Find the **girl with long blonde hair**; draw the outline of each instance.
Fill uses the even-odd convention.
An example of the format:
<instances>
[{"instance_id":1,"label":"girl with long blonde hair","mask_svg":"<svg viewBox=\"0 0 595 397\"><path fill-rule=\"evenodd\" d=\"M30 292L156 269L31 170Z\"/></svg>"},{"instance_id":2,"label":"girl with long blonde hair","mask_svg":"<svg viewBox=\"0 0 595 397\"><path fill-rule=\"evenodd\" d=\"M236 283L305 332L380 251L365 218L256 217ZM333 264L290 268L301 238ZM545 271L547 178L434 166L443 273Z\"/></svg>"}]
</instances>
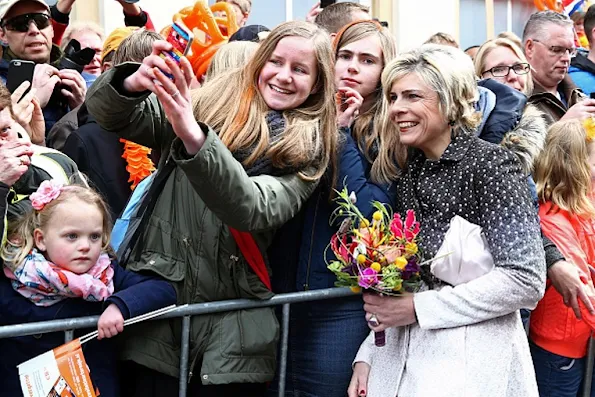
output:
<instances>
[{"instance_id":1,"label":"girl with long blonde hair","mask_svg":"<svg viewBox=\"0 0 595 397\"><path fill-rule=\"evenodd\" d=\"M544 149L536 163L535 178L539 200L539 212L542 232L557 246L568 262L576 266L584 285L578 293L579 318L562 296L549 282L544 296L531 315L530 328L531 349L540 395L578 395L582 383L586 359L588 341L595 326L595 316L588 311L582 301L583 297L592 300L595 296L591 268L595 260L595 207L593 203L593 181L595 177L595 144L592 132L588 135L579 120L559 121L550 127Z\"/></svg>"},{"instance_id":2,"label":"girl with long blonde hair","mask_svg":"<svg viewBox=\"0 0 595 397\"><path fill-rule=\"evenodd\" d=\"M303 213L279 233L278 242L271 251L271 259L276 280L277 291L283 292L334 287L335 277L325 266L332 254L325 249L339 225L329 225L330 215L337 205L331 200L334 190L340 190L345 186L357 196L357 205L365 216L372 216L371 201L378 201L393 205L394 193L389 184L376 184L371 180L370 173L381 152L386 150L379 138L379 133L388 123L386 102L382 98L380 79L383 68L396 54L394 39L388 30L375 21L359 21L348 25L339 32L334 41L337 121L341 137L336 178L329 171L306 205ZM288 368L287 395L307 395L344 396L351 374L351 361L368 332L360 296L310 305L299 305L293 308L290 323L291 333L289 342L292 365ZM277 394L274 381L269 391L270 395ZM292 280L292 285L287 285L286 280Z\"/></svg>"},{"instance_id":3,"label":"girl with long blonde hair","mask_svg":"<svg viewBox=\"0 0 595 397\"><path fill-rule=\"evenodd\" d=\"M194 303L243 298L268 299L272 294L265 252L277 230L300 210L335 157L337 136L332 68L333 56L329 36L314 24L296 21L281 24L262 42L246 66L214 77L198 90L191 92L192 69L186 58L182 57L180 64L159 55L171 48L167 42L155 42L153 53L139 66L123 65L100 77L89 94L87 105L101 126L130 140L161 150L162 160L149 190L138 230L121 250L131 270L158 273L177 287L179 303ZM260 308L221 315L214 314L192 318L189 371L194 374L189 385L189 394L260 396L267 382L272 380L276 366L276 345L279 327L272 308ZM124 394L131 396L178 396L180 336L178 322L158 321L138 328L121 353L128 367ZM174 76L171 81L163 72Z\"/></svg>"}]
</instances>

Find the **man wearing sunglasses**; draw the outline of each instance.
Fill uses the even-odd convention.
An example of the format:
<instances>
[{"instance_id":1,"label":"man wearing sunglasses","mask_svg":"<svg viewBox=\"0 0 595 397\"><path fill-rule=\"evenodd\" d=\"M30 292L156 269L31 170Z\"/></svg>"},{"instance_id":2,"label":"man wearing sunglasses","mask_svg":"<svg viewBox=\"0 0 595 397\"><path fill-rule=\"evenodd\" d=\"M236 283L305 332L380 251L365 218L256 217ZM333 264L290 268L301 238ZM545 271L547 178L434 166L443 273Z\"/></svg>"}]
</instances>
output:
<instances>
[{"instance_id":1,"label":"man wearing sunglasses","mask_svg":"<svg viewBox=\"0 0 595 397\"><path fill-rule=\"evenodd\" d=\"M523 36L524 52L531 66L534 88L528 100L545 113L546 122L550 125L556 121L563 119L584 119L595 115L595 100L587 98L576 86L567 75L571 60L576 54L574 43L573 21L565 15L550 11L542 11L531 15L524 29Z\"/></svg>"},{"instance_id":2,"label":"man wearing sunglasses","mask_svg":"<svg viewBox=\"0 0 595 397\"><path fill-rule=\"evenodd\" d=\"M42 0L0 0L0 39L7 44L3 49L2 59L0 61L0 79L6 84L9 62L14 59L33 61L37 64L35 68L32 84L43 111L46 122L46 132L57 121L69 111L83 103L86 93L86 84L82 76L75 70L65 69L59 70L55 67L59 64L62 54L59 48L52 44L54 33L50 17L50 10L47 4ZM59 92L67 102L67 106L61 101L49 101L56 86L60 87Z\"/></svg>"}]
</instances>

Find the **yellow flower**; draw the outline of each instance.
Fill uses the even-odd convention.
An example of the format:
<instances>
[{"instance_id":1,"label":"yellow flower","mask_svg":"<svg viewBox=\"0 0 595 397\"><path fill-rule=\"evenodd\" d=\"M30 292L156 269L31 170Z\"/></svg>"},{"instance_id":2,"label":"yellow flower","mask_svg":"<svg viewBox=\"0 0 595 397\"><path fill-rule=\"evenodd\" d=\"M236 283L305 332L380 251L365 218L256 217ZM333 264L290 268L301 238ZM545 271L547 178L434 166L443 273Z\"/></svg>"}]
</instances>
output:
<instances>
[{"instance_id":1,"label":"yellow flower","mask_svg":"<svg viewBox=\"0 0 595 397\"><path fill-rule=\"evenodd\" d=\"M400 270L403 270L406 266L408 262L406 258L403 256L401 256L396 259L395 264Z\"/></svg>"},{"instance_id":2,"label":"yellow flower","mask_svg":"<svg viewBox=\"0 0 595 397\"><path fill-rule=\"evenodd\" d=\"M393 291L396 291L397 292L401 290L402 286L402 281L398 281L394 287L393 286Z\"/></svg>"},{"instance_id":3,"label":"yellow flower","mask_svg":"<svg viewBox=\"0 0 595 397\"><path fill-rule=\"evenodd\" d=\"M370 226L370 222L366 219L363 219L360 223L360 229L366 228Z\"/></svg>"},{"instance_id":4,"label":"yellow flower","mask_svg":"<svg viewBox=\"0 0 595 397\"><path fill-rule=\"evenodd\" d=\"M586 134L586 138L587 142L592 142L595 138L595 121L593 118L589 117L583 121L583 126L585 130Z\"/></svg>"},{"instance_id":5,"label":"yellow flower","mask_svg":"<svg viewBox=\"0 0 595 397\"><path fill-rule=\"evenodd\" d=\"M409 255L414 255L418 253L418 247L416 243L410 242L411 243L407 243L405 247L406 253L411 254Z\"/></svg>"},{"instance_id":6,"label":"yellow flower","mask_svg":"<svg viewBox=\"0 0 595 397\"><path fill-rule=\"evenodd\" d=\"M379 272L381 270L381 266L380 263L376 262L373 262L370 267L372 269L376 271L377 272Z\"/></svg>"},{"instance_id":7,"label":"yellow flower","mask_svg":"<svg viewBox=\"0 0 595 397\"><path fill-rule=\"evenodd\" d=\"M357 262L360 264L362 264L366 262L366 256L362 254L359 254L357 257Z\"/></svg>"},{"instance_id":8,"label":"yellow flower","mask_svg":"<svg viewBox=\"0 0 595 397\"><path fill-rule=\"evenodd\" d=\"M350 290L354 293L360 293L361 291L361 287L357 286L354 286L350 287Z\"/></svg>"},{"instance_id":9,"label":"yellow flower","mask_svg":"<svg viewBox=\"0 0 595 397\"><path fill-rule=\"evenodd\" d=\"M373 215L373 219L376 221L378 221L382 220L382 213L379 211L375 211Z\"/></svg>"}]
</instances>

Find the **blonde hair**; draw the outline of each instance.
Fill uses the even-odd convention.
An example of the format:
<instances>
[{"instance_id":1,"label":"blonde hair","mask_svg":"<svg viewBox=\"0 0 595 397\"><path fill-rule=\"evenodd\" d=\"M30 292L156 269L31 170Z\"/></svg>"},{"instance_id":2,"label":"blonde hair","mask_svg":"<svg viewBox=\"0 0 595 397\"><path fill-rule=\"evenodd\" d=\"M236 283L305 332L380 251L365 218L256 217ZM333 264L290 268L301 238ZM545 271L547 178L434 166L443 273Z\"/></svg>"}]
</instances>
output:
<instances>
[{"instance_id":1,"label":"blonde hair","mask_svg":"<svg viewBox=\"0 0 595 397\"><path fill-rule=\"evenodd\" d=\"M498 38L508 39L509 40L514 43L517 47L522 48L522 41L520 37L513 32L508 31L504 31L500 33L499 33L497 37Z\"/></svg>"},{"instance_id":2,"label":"blonde hair","mask_svg":"<svg viewBox=\"0 0 595 397\"><path fill-rule=\"evenodd\" d=\"M379 37L382 53L382 67L384 68L396 55L396 42L389 30L381 26L378 22L371 20L354 22L344 27L337 35L334 40L335 58L342 48L354 42L373 36ZM374 104L369 110L359 116L354 123L353 135L358 145L369 161L374 162L370 152L373 145L378 139L379 131L382 127L381 120L388 118L388 109L387 102L383 100L382 89L381 83L379 78ZM370 123L374 121L372 130L370 130Z\"/></svg>"},{"instance_id":3,"label":"blonde hair","mask_svg":"<svg viewBox=\"0 0 595 397\"><path fill-rule=\"evenodd\" d=\"M79 33L88 32L96 34L100 39L102 43L105 39L104 29L97 24L93 22L87 21L77 21L68 25L61 42L61 49L64 50L73 36Z\"/></svg>"},{"instance_id":4,"label":"blonde hair","mask_svg":"<svg viewBox=\"0 0 595 397\"><path fill-rule=\"evenodd\" d=\"M445 120L451 125L454 134L459 132L470 133L478 126L482 115L474 110L474 104L478 98L478 92L471 60L464 52L448 46L431 44L425 44L418 48L400 55L385 67L382 77L382 84L385 100L390 101L393 84L404 77L416 73L438 96L438 107ZM373 164L371 174L375 181L387 183L398 177L400 173L399 165L404 168L407 158L406 148L400 142L399 134L395 125L389 119L381 130L381 149L377 161Z\"/></svg>"},{"instance_id":5,"label":"blonde hair","mask_svg":"<svg viewBox=\"0 0 595 397\"><path fill-rule=\"evenodd\" d=\"M258 47L258 43L247 41L237 41L227 43L217 50L207 70L205 81L209 81L214 77L226 71L243 67L246 65Z\"/></svg>"},{"instance_id":6,"label":"blonde hair","mask_svg":"<svg viewBox=\"0 0 595 397\"><path fill-rule=\"evenodd\" d=\"M430 37L424 44L434 44L450 46L452 47L459 48L459 44L457 42L454 38L454 37L449 34L442 32L438 32L431 36Z\"/></svg>"},{"instance_id":7,"label":"blonde hair","mask_svg":"<svg viewBox=\"0 0 595 397\"><path fill-rule=\"evenodd\" d=\"M477 52L474 62L475 69L475 73L481 80L483 77L483 73L485 69L487 59L491 51L499 47L509 48L519 60L522 63L528 63L528 62L522 50L510 40L503 38L496 38L498 39L489 40L484 43ZM524 89L522 92L526 95L530 94L533 90L533 82L531 74L531 70L526 76L526 81Z\"/></svg>"},{"instance_id":8,"label":"blonde hair","mask_svg":"<svg viewBox=\"0 0 595 397\"><path fill-rule=\"evenodd\" d=\"M586 133L580 121L576 120L555 122L549 129L544 149L537 158L534 175L537 188L537 192L540 202L550 201L561 209L577 215L588 217L595 217L595 209L589 197L592 187L590 166L588 161L589 149L594 150L595 148L589 146L595 144L587 142Z\"/></svg>"},{"instance_id":9,"label":"blonde hair","mask_svg":"<svg viewBox=\"0 0 595 397\"><path fill-rule=\"evenodd\" d=\"M242 165L249 166L262 156L270 158L275 167L297 169L304 180L315 180L322 176L329 163L334 165L338 133L336 125L336 114L334 98L335 89L333 71L334 59L328 34L314 24L298 21L292 21L281 24L275 28L259 47L245 68L221 74L194 92L194 114L196 118L213 127L224 144L233 152L250 150L250 154ZM313 91L303 104L296 108L283 111L286 127L279 140L272 144L269 140L269 130L266 120L266 114L270 111L258 88L259 76L263 68L270 59L279 41L287 37L300 37L311 41L315 53L317 66L317 79ZM306 174L306 168L314 172Z\"/></svg>"},{"instance_id":10,"label":"blonde hair","mask_svg":"<svg viewBox=\"0 0 595 397\"><path fill-rule=\"evenodd\" d=\"M56 208L61 205L68 205L69 200L76 198L88 204L96 205L103 217L102 250L107 251L109 247L111 231L111 220L108 208L100 194L88 187L77 185L69 185L64 187L57 198L46 204L42 210L38 211L33 209L14 221L9 222L7 234L8 238L7 241L0 251L0 256L8 267L16 266L21 263L34 247L34 233L35 229L44 229L51 221Z\"/></svg>"}]
</instances>

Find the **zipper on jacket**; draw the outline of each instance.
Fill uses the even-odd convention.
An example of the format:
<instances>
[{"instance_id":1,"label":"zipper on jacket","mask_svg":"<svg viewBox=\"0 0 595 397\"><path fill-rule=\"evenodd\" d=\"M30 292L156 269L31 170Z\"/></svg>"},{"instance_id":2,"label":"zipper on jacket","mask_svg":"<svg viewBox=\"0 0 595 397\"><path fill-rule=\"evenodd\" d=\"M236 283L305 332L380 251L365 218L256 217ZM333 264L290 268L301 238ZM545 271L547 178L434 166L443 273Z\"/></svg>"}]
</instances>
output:
<instances>
[{"instance_id":1,"label":"zipper on jacket","mask_svg":"<svg viewBox=\"0 0 595 397\"><path fill-rule=\"evenodd\" d=\"M312 230L310 238L310 244L308 260L307 266L305 283L303 286L305 291L309 291L309 282L310 270L312 258L313 246L315 230L316 221L319 204L322 193L320 191L317 198L314 214Z\"/></svg>"}]
</instances>

